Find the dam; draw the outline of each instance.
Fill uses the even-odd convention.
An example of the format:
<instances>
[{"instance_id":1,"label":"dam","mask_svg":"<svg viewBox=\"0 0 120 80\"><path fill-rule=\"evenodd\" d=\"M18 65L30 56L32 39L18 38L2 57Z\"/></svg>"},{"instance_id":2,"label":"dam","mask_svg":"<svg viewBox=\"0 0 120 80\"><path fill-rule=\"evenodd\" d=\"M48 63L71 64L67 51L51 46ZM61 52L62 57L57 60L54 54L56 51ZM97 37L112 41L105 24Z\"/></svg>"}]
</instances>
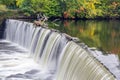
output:
<instances>
[{"instance_id":1,"label":"dam","mask_svg":"<svg viewBox=\"0 0 120 80\"><path fill-rule=\"evenodd\" d=\"M4 26L3 27L5 28L3 32L2 38L0 41L0 80L120 80L120 68L115 66L119 66L119 62L117 62L116 56L111 54L111 55L107 56L111 58L107 59L107 57L102 55L100 51L96 51L96 53L89 48L85 49L87 48L81 44L83 43L78 43L71 37L63 33L59 32L56 30L51 29L43 27L38 27L31 23L17 20L9 19L4 22Z\"/></svg>"}]
</instances>

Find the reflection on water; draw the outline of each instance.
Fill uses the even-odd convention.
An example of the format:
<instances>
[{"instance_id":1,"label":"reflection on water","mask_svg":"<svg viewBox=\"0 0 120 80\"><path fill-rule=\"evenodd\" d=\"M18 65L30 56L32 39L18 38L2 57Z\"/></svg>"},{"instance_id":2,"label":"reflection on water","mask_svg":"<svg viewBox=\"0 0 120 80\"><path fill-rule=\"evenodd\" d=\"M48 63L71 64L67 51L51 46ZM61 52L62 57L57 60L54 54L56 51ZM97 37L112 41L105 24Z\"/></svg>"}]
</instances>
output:
<instances>
[{"instance_id":1,"label":"reflection on water","mask_svg":"<svg viewBox=\"0 0 120 80\"><path fill-rule=\"evenodd\" d=\"M106 20L100 21L89 20L87 21L76 21L78 22L72 21L58 21L54 23L52 22L50 22L49 26L53 28L59 29L59 30L68 34L72 36L80 38L80 40L87 44L88 46L92 47L96 47L100 49L109 53L119 54L119 58L120 56L120 21L113 20L105 21Z\"/></svg>"}]
</instances>

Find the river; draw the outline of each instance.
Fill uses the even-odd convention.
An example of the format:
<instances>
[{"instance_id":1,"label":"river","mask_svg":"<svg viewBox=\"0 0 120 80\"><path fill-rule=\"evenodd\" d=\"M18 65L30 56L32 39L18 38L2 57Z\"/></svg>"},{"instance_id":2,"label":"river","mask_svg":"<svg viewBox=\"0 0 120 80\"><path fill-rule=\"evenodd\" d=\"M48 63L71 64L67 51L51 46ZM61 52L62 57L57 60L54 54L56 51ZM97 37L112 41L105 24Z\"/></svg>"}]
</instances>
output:
<instances>
[{"instance_id":1,"label":"river","mask_svg":"<svg viewBox=\"0 0 120 80\"><path fill-rule=\"evenodd\" d=\"M77 21L77 22L73 20L74 21L69 21L65 20L67 21L53 21L49 23L49 26L56 29L60 30L60 31L68 34L74 37L78 37L79 39L90 47L95 47L100 50L104 52L105 54L109 53L110 54L118 54L120 59L120 21L116 20L91 20L81 21L83 20Z\"/></svg>"},{"instance_id":2,"label":"river","mask_svg":"<svg viewBox=\"0 0 120 80\"><path fill-rule=\"evenodd\" d=\"M120 36L119 29L119 21L87 21L77 21L79 22L71 21L54 21L49 22L48 26L51 28L55 28L74 37L78 37L82 43L81 44L86 43L89 47L87 47L83 45L80 46L73 42L74 41L69 41L69 39L64 35L62 35L49 29L44 28L40 27L36 27L31 23L24 22L15 20L8 20L6 23L6 33L5 37L6 41L2 40L0 42L1 46L0 53L1 60L0 58L1 67L0 73L1 71L0 79L8 79L6 80L13 79L28 80L61 80L65 79L70 80L76 79L87 80L85 79L94 80L92 79L99 80L103 79L107 80L111 78L111 80L115 80L114 77L118 80L120 79L120 65L118 57L113 54L118 54L119 56L119 34ZM110 53L109 55L102 55L102 50L105 54ZM8 42L10 41L14 42L12 43ZM100 50L93 49L97 48ZM93 48L89 48L91 47L95 47ZM113 75L109 74L112 73Z\"/></svg>"}]
</instances>

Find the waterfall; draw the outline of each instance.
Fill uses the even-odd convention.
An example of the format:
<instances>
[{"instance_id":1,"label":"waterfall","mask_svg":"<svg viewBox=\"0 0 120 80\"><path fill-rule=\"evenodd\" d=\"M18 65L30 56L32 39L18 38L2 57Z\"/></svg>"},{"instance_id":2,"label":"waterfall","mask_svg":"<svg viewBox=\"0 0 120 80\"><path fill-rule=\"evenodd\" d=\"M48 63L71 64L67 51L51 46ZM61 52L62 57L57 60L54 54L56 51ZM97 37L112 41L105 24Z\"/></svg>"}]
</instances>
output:
<instances>
[{"instance_id":1,"label":"waterfall","mask_svg":"<svg viewBox=\"0 0 120 80\"><path fill-rule=\"evenodd\" d=\"M98 59L96 58L89 52L79 45L72 41L72 37L69 37L57 31L46 28L40 27L36 27L31 23L15 20L10 19L6 21L6 23L5 40L12 42L14 45L14 43L26 49L27 51L27 57L24 57L26 61L26 58L31 60L32 59L34 63L33 63L30 64L30 69L33 69L31 70L30 70L26 68L23 70L26 70L22 72L15 70L15 73L10 74L8 78L8 74L6 78L6 79L11 80L13 80L11 77L15 80L116 80L116 78L119 80L118 77L108 70L106 66L100 63ZM37 68L37 70L36 72L32 66L32 65L36 68ZM18 79L17 75L19 75L21 79ZM33 73L31 73L28 72L33 71ZM0 75L0 79L1 77L3 75ZM34 66L35 65L37 65L37 67L36 66Z\"/></svg>"},{"instance_id":2,"label":"waterfall","mask_svg":"<svg viewBox=\"0 0 120 80\"><path fill-rule=\"evenodd\" d=\"M115 79L114 76L109 73L102 64L99 63L94 57L89 54L83 49L79 46L77 45L73 42L69 42L64 49L61 56L60 61L59 67L58 70L56 79L59 80L113 80Z\"/></svg>"},{"instance_id":3,"label":"waterfall","mask_svg":"<svg viewBox=\"0 0 120 80\"><path fill-rule=\"evenodd\" d=\"M11 21L7 20L6 23L7 28L6 29L6 36L5 36L7 40L14 42L20 45L26 47L24 48L28 48L30 45L32 37L32 35L34 31L34 29L33 24L32 24L25 22L19 21L9 20Z\"/></svg>"}]
</instances>

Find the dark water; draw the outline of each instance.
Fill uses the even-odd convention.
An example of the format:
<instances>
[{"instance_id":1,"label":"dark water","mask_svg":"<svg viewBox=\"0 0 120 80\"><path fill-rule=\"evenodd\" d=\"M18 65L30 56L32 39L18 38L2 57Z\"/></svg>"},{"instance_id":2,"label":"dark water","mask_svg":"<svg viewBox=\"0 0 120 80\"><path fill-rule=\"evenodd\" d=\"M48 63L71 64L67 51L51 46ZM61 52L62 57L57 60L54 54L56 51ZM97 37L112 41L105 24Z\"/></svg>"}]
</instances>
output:
<instances>
[{"instance_id":1,"label":"dark water","mask_svg":"<svg viewBox=\"0 0 120 80\"><path fill-rule=\"evenodd\" d=\"M89 20L87 21L76 21L78 22L72 21L60 21L50 22L49 25L50 27L58 29L61 31L66 33L74 37L78 37L81 41L85 43L90 47L95 47L99 49L108 53L117 54L118 54L120 58L120 21L115 20L111 20L107 21L106 20L98 21L93 20Z\"/></svg>"}]
</instances>

